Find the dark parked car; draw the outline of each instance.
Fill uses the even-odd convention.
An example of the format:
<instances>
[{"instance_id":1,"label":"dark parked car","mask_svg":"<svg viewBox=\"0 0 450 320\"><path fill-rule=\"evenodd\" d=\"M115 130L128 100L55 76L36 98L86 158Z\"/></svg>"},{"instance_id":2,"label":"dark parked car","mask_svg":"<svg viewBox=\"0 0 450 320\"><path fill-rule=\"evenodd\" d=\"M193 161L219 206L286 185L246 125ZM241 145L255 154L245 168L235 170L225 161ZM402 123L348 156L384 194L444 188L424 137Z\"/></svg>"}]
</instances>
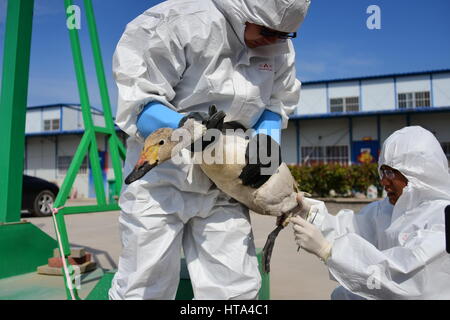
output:
<instances>
[{"instance_id":1,"label":"dark parked car","mask_svg":"<svg viewBox=\"0 0 450 320\"><path fill-rule=\"evenodd\" d=\"M55 184L39 178L23 175L22 200L22 210L28 210L32 214L39 217L46 216L50 216L52 207L56 197L59 191L59 187Z\"/></svg>"}]
</instances>

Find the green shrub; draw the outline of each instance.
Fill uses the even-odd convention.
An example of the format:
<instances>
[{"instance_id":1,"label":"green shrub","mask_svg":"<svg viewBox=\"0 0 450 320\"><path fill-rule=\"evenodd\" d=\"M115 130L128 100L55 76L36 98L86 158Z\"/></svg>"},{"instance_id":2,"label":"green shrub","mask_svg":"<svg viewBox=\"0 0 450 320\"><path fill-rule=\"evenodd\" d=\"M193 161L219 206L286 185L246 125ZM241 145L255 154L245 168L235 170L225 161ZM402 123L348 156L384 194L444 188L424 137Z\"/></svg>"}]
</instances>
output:
<instances>
[{"instance_id":1,"label":"green shrub","mask_svg":"<svg viewBox=\"0 0 450 320\"><path fill-rule=\"evenodd\" d=\"M352 165L348 166L337 164L318 164L310 166L289 166L294 177L299 184L300 190L307 192L317 197L328 197L333 189L338 196L346 196L353 195L357 192L366 193L367 189L371 184L377 187L379 195L381 195L382 187L380 183L378 175L377 164L370 164Z\"/></svg>"}]
</instances>

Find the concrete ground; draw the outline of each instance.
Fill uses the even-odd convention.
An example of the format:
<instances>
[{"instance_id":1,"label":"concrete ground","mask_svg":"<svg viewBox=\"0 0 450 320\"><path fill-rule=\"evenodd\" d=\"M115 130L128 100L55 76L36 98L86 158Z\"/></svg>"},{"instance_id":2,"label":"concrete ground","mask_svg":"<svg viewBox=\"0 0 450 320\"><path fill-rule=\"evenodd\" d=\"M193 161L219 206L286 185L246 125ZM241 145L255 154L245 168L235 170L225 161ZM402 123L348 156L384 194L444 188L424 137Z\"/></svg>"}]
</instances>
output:
<instances>
[{"instance_id":1,"label":"concrete ground","mask_svg":"<svg viewBox=\"0 0 450 320\"><path fill-rule=\"evenodd\" d=\"M337 286L336 282L329 280L327 268L314 256L304 251L297 252L297 247L294 241L292 227L288 226L278 237L274 248L271 265L270 285L271 289L271 299L295 300L300 299L314 299L325 300L329 299L331 291ZM85 247L87 251L93 253L93 260L104 269L116 269L121 249L118 219L120 212L104 212L66 216L65 219L71 246L78 247ZM275 218L253 214L251 215L256 247L263 248L268 235L275 228ZM55 239L55 235L52 218L36 218L24 213L21 218L32 223ZM330 213L335 214L343 207L357 211L368 202L358 201L354 202L345 200L346 202L327 202L327 206ZM66 206L92 204L92 200L69 202Z\"/></svg>"}]
</instances>

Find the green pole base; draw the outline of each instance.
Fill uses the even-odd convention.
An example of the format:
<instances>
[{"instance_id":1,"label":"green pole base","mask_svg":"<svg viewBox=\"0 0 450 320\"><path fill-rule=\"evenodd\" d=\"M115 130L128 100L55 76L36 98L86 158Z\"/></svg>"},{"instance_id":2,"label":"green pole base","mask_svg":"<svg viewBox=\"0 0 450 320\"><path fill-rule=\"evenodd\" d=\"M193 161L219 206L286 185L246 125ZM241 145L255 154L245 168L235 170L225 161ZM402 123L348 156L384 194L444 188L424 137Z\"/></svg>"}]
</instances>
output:
<instances>
[{"instance_id":1,"label":"green pole base","mask_svg":"<svg viewBox=\"0 0 450 320\"><path fill-rule=\"evenodd\" d=\"M256 252L257 254L259 269L261 276L261 286L258 297L259 300L270 300L270 273L264 273L262 269L263 263L262 264L262 259L263 253L261 248L257 248Z\"/></svg>"},{"instance_id":2,"label":"green pole base","mask_svg":"<svg viewBox=\"0 0 450 320\"><path fill-rule=\"evenodd\" d=\"M37 266L47 264L49 258L53 256L53 249L58 246L56 241L33 224L26 222L20 222L22 223L0 224L0 279L37 271Z\"/></svg>"}]
</instances>

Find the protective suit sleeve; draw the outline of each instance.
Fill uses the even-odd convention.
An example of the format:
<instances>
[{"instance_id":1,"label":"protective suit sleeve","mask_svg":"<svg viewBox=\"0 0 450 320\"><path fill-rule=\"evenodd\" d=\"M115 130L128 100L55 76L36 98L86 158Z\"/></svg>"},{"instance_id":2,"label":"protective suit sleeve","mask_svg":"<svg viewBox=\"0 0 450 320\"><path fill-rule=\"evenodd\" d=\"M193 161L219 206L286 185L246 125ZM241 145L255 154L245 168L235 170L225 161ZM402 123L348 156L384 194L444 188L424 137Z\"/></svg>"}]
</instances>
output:
<instances>
[{"instance_id":1,"label":"protective suit sleeve","mask_svg":"<svg viewBox=\"0 0 450 320\"><path fill-rule=\"evenodd\" d=\"M380 250L354 233L348 233L337 238L334 242L331 257L327 260L327 265L332 276L345 288L353 293L368 299L421 299L428 294L429 287L435 287L431 290L438 290L439 282L430 284L429 265L447 259L444 252L445 234L442 230L418 230L416 234L410 235L411 238L402 245L385 250Z\"/></svg>"},{"instance_id":2,"label":"protective suit sleeve","mask_svg":"<svg viewBox=\"0 0 450 320\"><path fill-rule=\"evenodd\" d=\"M315 215L308 219L313 219L313 223L320 229L328 241L332 241L342 235L349 233L355 233L376 246L377 245L376 228L380 223L380 220L383 221L387 219L380 214L380 207L385 206L384 201L376 201L364 207L360 212L356 214L351 209L342 209L335 215L329 214L324 204L316 204L317 210L314 211Z\"/></svg>"},{"instance_id":3,"label":"protective suit sleeve","mask_svg":"<svg viewBox=\"0 0 450 320\"><path fill-rule=\"evenodd\" d=\"M278 66L275 72L274 86L273 87L270 102L267 108L269 110L280 115L282 120L281 129L285 129L288 125L289 115L294 112L299 102L301 83L296 77L295 60L295 51L293 47L292 42L288 39L289 47L289 53L280 56L276 58L275 65Z\"/></svg>"},{"instance_id":4,"label":"protective suit sleeve","mask_svg":"<svg viewBox=\"0 0 450 320\"><path fill-rule=\"evenodd\" d=\"M161 128L177 128L183 116L162 104L158 102L152 102L147 105L139 116L138 116L136 125L141 136L145 138L155 131Z\"/></svg>"},{"instance_id":5,"label":"protective suit sleeve","mask_svg":"<svg viewBox=\"0 0 450 320\"><path fill-rule=\"evenodd\" d=\"M129 23L117 46L113 59L113 72L118 88L118 106L116 116L116 124L129 135L140 138L136 124L138 116L149 102L156 101L175 111L178 109L170 103L175 96L174 88L179 82L186 67L185 55L181 41L171 24L154 15L144 14Z\"/></svg>"},{"instance_id":6,"label":"protective suit sleeve","mask_svg":"<svg viewBox=\"0 0 450 320\"><path fill-rule=\"evenodd\" d=\"M420 229L406 235L400 234L402 244L385 250L377 249L377 230L384 232L391 222L390 215L382 213L391 209L386 199L369 204L359 213L355 214L350 210L341 210L335 217L320 209L314 217L309 217L309 221L318 226L327 240L333 243L330 257L327 261L327 265L332 278L340 283L343 287L351 292L367 299L420 299L422 294L426 294L425 287L428 277L425 267L435 260L443 258L445 241L444 226L437 225L428 230Z\"/></svg>"},{"instance_id":7,"label":"protective suit sleeve","mask_svg":"<svg viewBox=\"0 0 450 320\"><path fill-rule=\"evenodd\" d=\"M261 133L271 136L278 144L280 144L281 138L281 130L282 120L280 115L269 110L265 110L254 127L253 126L254 131L254 135Z\"/></svg>"}]
</instances>

